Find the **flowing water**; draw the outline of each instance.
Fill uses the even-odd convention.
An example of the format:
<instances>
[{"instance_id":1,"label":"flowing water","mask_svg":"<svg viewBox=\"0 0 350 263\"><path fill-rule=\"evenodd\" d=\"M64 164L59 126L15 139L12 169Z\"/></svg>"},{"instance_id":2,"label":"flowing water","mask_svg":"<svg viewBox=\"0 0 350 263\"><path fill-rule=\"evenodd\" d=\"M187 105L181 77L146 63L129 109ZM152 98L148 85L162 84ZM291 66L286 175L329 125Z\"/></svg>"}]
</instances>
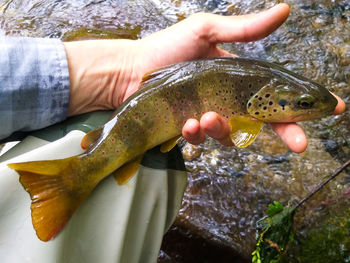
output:
<instances>
[{"instance_id":1,"label":"flowing water","mask_svg":"<svg viewBox=\"0 0 350 263\"><path fill-rule=\"evenodd\" d=\"M189 181L182 207L174 225L165 238L159 258L159 262L241 262L248 259L255 243L255 223L263 216L268 204L274 200L294 204L350 157L350 112L348 109L343 115L330 117L315 121L302 123L309 140L309 147L305 153L298 155L290 152L267 126L254 144L242 150L224 147L209 138L204 144L195 147L183 142L182 147L189 173ZM202 11L225 15L236 15L259 11L272 6L280 1L242 0L226 1L222 0L194 1L168 0L164 1L88 0L5 0L0 3L0 34L37 37L52 37L67 40L94 38L121 38L138 39L171 25L196 12ZM349 106L350 98L350 5L349 1L325 0L297 1L286 1L291 7L290 18L274 33L260 42L224 44L224 48L240 56L259 58L280 64L287 68L321 83L342 97ZM297 219L296 238L285 262L350 262L350 205L350 171L347 170L305 205L300 211Z\"/></svg>"}]
</instances>

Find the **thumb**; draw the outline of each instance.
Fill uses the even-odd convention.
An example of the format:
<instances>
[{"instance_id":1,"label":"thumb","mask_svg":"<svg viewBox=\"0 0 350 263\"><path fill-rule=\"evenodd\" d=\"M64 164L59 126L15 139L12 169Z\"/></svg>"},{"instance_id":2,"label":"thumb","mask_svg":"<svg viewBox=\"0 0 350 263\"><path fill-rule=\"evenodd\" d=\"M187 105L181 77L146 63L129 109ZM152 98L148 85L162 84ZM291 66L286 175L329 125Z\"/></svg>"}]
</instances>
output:
<instances>
[{"instance_id":1,"label":"thumb","mask_svg":"<svg viewBox=\"0 0 350 263\"><path fill-rule=\"evenodd\" d=\"M258 40L263 38L275 31L288 17L290 9L287 4L281 3L265 11L255 14L251 14L239 16L223 16L212 14L204 14L208 20L206 32L208 32L208 38L212 43L231 42L246 42Z\"/></svg>"}]
</instances>

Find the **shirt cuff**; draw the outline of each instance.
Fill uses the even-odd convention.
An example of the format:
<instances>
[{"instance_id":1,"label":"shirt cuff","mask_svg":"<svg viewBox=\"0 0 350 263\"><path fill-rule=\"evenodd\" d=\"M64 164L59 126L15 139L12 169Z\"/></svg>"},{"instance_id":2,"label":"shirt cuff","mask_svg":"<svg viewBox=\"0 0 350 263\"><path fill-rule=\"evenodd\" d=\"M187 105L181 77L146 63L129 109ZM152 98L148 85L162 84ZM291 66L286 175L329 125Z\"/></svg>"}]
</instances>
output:
<instances>
[{"instance_id":1,"label":"shirt cuff","mask_svg":"<svg viewBox=\"0 0 350 263\"><path fill-rule=\"evenodd\" d=\"M59 39L0 37L0 48L1 52L0 63L0 123L4 124L0 132L0 138L4 138L16 131L28 131L43 128L63 120L67 117L67 113L69 104L69 91L70 87L68 65L63 44Z\"/></svg>"}]
</instances>

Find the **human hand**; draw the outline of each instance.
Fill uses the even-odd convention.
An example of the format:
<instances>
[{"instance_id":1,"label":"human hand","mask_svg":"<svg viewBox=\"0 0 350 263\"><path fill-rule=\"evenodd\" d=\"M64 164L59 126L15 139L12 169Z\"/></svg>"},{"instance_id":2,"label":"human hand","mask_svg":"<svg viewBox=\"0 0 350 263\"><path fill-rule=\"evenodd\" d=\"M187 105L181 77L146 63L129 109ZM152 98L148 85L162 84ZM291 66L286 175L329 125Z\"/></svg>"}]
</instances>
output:
<instances>
[{"instance_id":1,"label":"human hand","mask_svg":"<svg viewBox=\"0 0 350 263\"><path fill-rule=\"evenodd\" d=\"M156 33L144 39L140 40L143 54L152 54L149 56L143 56L143 60L139 72L145 72L151 68L158 68L170 64L182 61L203 58L223 56L234 56L216 45L223 42L247 42L260 39L270 34L282 24L288 16L289 12L289 6L285 4L280 4L272 8L261 13L241 16L221 16L210 14L196 14L178 23L171 27ZM204 141L206 134L223 144L228 146L233 145L231 139L229 138L230 128L226 120L215 112L208 112L202 116L201 120L189 119L185 124L182 131L184 138L192 144L198 144ZM304 132L298 124L294 123L274 123L270 125L292 151L299 153L306 149L308 143ZM345 104L337 95L338 104L334 114L341 114L345 109ZM130 93L126 93L127 97L137 89L137 85L134 85L134 89L130 88Z\"/></svg>"},{"instance_id":2,"label":"human hand","mask_svg":"<svg viewBox=\"0 0 350 263\"><path fill-rule=\"evenodd\" d=\"M182 61L204 58L223 56L234 56L216 45L225 42L247 42L260 39L270 34L282 24L289 15L289 6L285 4L280 4L261 13L241 16L222 16L211 14L196 14L166 29L153 34L143 39L135 41L129 40L100 40L71 42L65 44L71 79L71 100L69 110L69 115L78 114L92 110L116 108L139 88L139 84L142 76L151 70ZM182 131L184 138L192 144L197 144L203 141L206 134L225 145L232 145L229 135L231 129L225 119L213 112L208 112L203 115L200 121L189 119L185 124ZM271 126L293 152L303 152L307 146L307 139L302 129L295 123L278 123ZM345 110L345 103L338 97L338 104L335 114L339 114Z\"/></svg>"}]
</instances>

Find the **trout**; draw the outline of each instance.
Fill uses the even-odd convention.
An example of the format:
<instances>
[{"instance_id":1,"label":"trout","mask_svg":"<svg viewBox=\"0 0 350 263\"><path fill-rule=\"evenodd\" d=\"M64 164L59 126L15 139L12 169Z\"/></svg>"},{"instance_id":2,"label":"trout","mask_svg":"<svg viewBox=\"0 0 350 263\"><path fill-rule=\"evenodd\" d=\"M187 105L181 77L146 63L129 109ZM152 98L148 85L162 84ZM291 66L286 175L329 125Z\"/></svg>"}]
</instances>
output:
<instances>
[{"instance_id":1,"label":"trout","mask_svg":"<svg viewBox=\"0 0 350 263\"><path fill-rule=\"evenodd\" d=\"M8 164L9 167L17 171L20 176L19 180L32 199L31 208L32 222L38 238L43 241L47 241L55 237L63 228L74 212L102 179L114 172L118 177L118 171L122 171L120 178L127 177L134 172L141 157L147 150L161 144L161 150L165 152L172 148L181 134L182 128L187 119L194 118L199 120L205 112L214 111L226 118L231 128L231 139L237 147L245 147L254 141L264 122L291 122L307 120L332 114L338 101L323 86L274 64L254 59L236 58L213 58L179 63L156 70L145 75L141 82L139 90L126 100L116 111L113 118L102 127L87 134L82 141L82 147L87 150L79 155L63 159Z\"/></svg>"}]
</instances>

